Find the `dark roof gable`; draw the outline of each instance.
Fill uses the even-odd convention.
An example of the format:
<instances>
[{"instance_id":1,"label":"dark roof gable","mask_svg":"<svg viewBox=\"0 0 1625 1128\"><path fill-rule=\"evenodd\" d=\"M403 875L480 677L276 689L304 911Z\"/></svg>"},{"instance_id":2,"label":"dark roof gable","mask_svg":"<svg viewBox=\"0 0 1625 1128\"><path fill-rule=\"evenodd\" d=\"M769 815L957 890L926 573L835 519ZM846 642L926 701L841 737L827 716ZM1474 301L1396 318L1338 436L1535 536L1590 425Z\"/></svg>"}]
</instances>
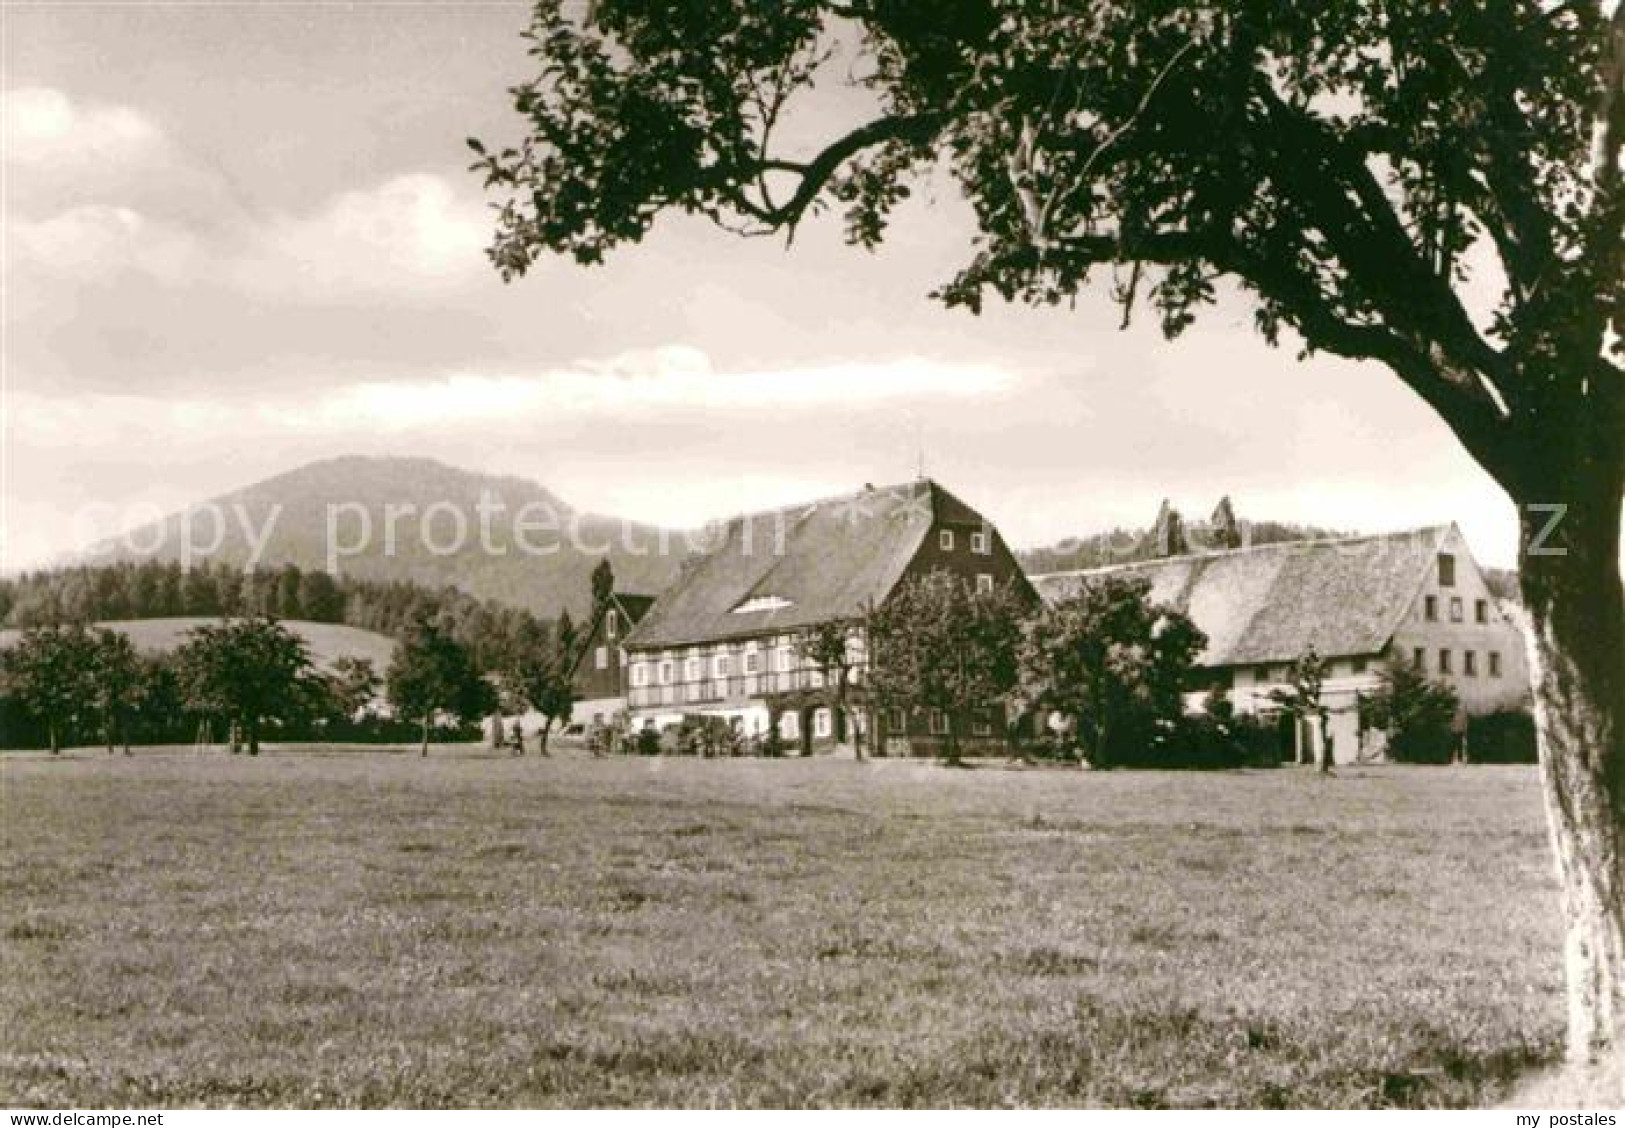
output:
<instances>
[{"instance_id":1,"label":"dark roof gable","mask_svg":"<svg viewBox=\"0 0 1625 1128\"><path fill-rule=\"evenodd\" d=\"M882 601L898 583L931 528L938 523L979 524L982 517L930 479L923 479L889 487L869 487L854 493L796 506L733 518L718 534L715 547L697 559L658 600L626 642L629 647L644 649L676 646L799 629L816 623L855 617L868 605Z\"/></svg>"},{"instance_id":2,"label":"dark roof gable","mask_svg":"<svg viewBox=\"0 0 1625 1128\"><path fill-rule=\"evenodd\" d=\"M1199 661L1206 666L1230 666L1295 660L1311 646L1322 656L1378 654L1385 648L1424 583L1437 552L1454 527L1436 526L1407 532L1330 540L1290 542L1033 577L1033 583L1047 601L1066 597L1091 580L1110 575L1141 575L1151 580L1151 598L1184 611L1209 638Z\"/></svg>"}]
</instances>

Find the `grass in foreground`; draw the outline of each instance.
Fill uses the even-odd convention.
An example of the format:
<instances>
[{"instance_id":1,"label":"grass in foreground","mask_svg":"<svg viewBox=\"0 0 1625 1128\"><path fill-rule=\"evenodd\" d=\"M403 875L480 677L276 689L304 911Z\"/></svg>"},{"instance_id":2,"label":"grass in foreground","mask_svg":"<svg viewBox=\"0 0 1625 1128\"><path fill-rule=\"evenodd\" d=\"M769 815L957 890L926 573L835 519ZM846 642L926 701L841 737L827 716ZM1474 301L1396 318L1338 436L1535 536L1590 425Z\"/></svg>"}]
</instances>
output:
<instances>
[{"instance_id":1,"label":"grass in foreground","mask_svg":"<svg viewBox=\"0 0 1625 1128\"><path fill-rule=\"evenodd\" d=\"M749 1104L1271 1106L1473 1105L1494 1102L1519 1070L1557 1057L1562 1028L1557 903L1532 769L1348 769L1329 782L1300 771L1206 774L943 769L914 763L515 759L439 750L436 758L344 751L241 757L184 753L0 761L0 1104L53 1106Z\"/></svg>"}]
</instances>

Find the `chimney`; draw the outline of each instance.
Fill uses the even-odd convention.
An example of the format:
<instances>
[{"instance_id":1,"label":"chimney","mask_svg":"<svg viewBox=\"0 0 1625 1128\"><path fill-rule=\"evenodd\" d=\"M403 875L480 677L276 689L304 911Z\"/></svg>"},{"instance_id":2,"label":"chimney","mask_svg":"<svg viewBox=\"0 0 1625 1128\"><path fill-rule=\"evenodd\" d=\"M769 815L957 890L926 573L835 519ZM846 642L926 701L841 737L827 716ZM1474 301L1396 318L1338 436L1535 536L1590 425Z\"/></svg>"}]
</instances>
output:
<instances>
[{"instance_id":1,"label":"chimney","mask_svg":"<svg viewBox=\"0 0 1625 1128\"><path fill-rule=\"evenodd\" d=\"M1219 502L1210 519L1214 548L1221 550L1235 549L1243 546L1243 536L1229 496L1223 496Z\"/></svg>"},{"instance_id":2,"label":"chimney","mask_svg":"<svg viewBox=\"0 0 1625 1128\"><path fill-rule=\"evenodd\" d=\"M1152 533L1154 557L1161 558L1183 555L1188 552L1182 519L1168 499L1164 499L1160 506Z\"/></svg>"}]
</instances>

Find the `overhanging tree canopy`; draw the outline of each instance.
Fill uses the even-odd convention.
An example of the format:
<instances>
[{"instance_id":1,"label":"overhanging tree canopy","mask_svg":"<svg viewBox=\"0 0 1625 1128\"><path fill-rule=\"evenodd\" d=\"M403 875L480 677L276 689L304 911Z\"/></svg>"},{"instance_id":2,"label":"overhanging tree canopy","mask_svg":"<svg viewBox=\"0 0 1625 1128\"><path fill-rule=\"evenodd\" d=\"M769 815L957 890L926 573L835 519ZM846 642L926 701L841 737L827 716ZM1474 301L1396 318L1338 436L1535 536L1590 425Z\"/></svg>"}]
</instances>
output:
<instances>
[{"instance_id":1,"label":"overhanging tree canopy","mask_svg":"<svg viewBox=\"0 0 1625 1128\"><path fill-rule=\"evenodd\" d=\"M522 274L546 252L596 264L613 247L640 239L663 210L694 212L741 233L791 232L815 208L841 205L852 242L880 243L891 211L923 177L944 166L973 208L978 227L961 270L937 291L943 302L976 310L988 293L1037 304L1063 303L1104 272L1125 310L1148 303L1170 335L1185 329L1226 282L1252 296L1259 331L1273 343L1290 326L1307 348L1385 364L1436 411L1521 510L1521 584L1530 619L1546 785L1569 920L1570 1046L1579 1058L1625 1050L1625 611L1618 560L1625 450L1625 236L1625 9L1617 2L1383 0L1059 3L1054 0L717 0L699 5L663 0L539 0L529 31L540 73L513 93L527 133L518 146L494 152L473 140L487 184L505 195L490 256L506 278ZM806 155L779 142L798 100L817 81L842 75L872 94L873 113Z\"/></svg>"}]
</instances>

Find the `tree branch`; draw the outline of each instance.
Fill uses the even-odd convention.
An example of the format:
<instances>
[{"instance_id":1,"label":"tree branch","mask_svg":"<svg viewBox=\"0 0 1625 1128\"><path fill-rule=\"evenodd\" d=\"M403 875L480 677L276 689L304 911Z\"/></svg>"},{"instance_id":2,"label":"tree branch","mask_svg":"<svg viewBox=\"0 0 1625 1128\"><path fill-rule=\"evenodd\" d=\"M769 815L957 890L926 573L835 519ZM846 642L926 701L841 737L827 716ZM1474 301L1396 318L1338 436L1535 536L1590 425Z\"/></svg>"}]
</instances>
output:
<instances>
[{"instance_id":1,"label":"tree branch","mask_svg":"<svg viewBox=\"0 0 1625 1128\"><path fill-rule=\"evenodd\" d=\"M831 144L810 161L802 163L776 159L763 159L759 170L795 173L800 179L795 191L781 206L765 201L752 201L741 193L730 194L730 201L747 214L772 228L794 227L828 182L844 163L864 150L889 141L905 141L915 145L927 143L946 119L941 113L881 117L855 129Z\"/></svg>"}]
</instances>

